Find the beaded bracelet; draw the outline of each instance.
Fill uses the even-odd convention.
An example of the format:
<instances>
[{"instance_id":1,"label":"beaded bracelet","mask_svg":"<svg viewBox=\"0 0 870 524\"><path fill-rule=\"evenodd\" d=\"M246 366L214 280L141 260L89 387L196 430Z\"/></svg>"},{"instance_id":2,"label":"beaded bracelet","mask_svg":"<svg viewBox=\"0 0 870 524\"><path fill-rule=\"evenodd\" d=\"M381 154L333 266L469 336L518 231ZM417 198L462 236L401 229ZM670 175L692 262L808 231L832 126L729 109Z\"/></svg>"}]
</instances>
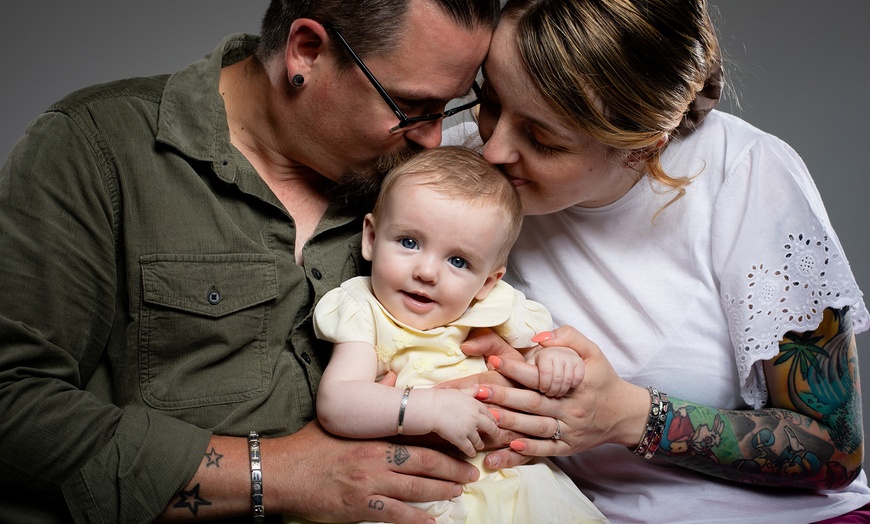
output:
<instances>
[{"instance_id":1,"label":"beaded bracelet","mask_svg":"<svg viewBox=\"0 0 870 524\"><path fill-rule=\"evenodd\" d=\"M413 386L406 386L401 400L397 424L397 435L403 435L404 431L404 426L403 428L405 412L407 407L410 392L413 388Z\"/></svg>"},{"instance_id":2,"label":"beaded bracelet","mask_svg":"<svg viewBox=\"0 0 870 524\"><path fill-rule=\"evenodd\" d=\"M657 390L651 386L647 386L651 400L649 413L645 431L638 445L634 448L628 448L634 453L647 459L651 459L655 454L659 446L664 433L665 426L670 403L666 394Z\"/></svg>"},{"instance_id":3,"label":"beaded bracelet","mask_svg":"<svg viewBox=\"0 0 870 524\"><path fill-rule=\"evenodd\" d=\"M261 466L260 443L257 432L251 431L248 437L251 477L251 489L253 516L254 523L261 524L265 522L265 511L263 501L263 483Z\"/></svg>"}]
</instances>

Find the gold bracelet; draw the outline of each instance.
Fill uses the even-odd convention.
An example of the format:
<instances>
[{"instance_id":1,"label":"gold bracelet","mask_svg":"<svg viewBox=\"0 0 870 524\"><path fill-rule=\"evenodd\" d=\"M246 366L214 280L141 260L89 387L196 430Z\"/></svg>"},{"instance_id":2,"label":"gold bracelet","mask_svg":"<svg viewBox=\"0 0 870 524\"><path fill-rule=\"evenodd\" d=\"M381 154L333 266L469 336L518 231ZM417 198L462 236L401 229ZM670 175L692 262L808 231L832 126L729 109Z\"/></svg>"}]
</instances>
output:
<instances>
[{"instance_id":1,"label":"gold bracelet","mask_svg":"<svg viewBox=\"0 0 870 524\"><path fill-rule=\"evenodd\" d=\"M397 428L397 435L403 435L404 431L403 425L406 408L408 403L409 395L413 387L411 386L406 386L401 400L398 417Z\"/></svg>"}]
</instances>

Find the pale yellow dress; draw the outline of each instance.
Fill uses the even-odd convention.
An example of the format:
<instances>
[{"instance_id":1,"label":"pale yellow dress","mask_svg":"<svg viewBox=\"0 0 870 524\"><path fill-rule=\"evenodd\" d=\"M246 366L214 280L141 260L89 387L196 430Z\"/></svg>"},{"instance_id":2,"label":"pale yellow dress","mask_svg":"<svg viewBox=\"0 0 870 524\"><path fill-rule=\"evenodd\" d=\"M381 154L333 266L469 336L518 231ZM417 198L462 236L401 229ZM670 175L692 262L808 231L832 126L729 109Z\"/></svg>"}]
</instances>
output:
<instances>
[{"instance_id":1,"label":"pale yellow dress","mask_svg":"<svg viewBox=\"0 0 870 524\"><path fill-rule=\"evenodd\" d=\"M317 337L333 342L364 342L372 344L377 352L380 376L392 369L398 376L396 387L428 387L449 380L486 371L483 358L465 356L459 347L472 328L491 327L516 348L533 347L531 339L536 333L553 329L551 315L542 305L526 299L523 294L501 280L484 300L475 302L458 320L447 326L421 331L406 326L391 316L373 296L369 277L358 277L348 281L325 295L315 309L314 324ZM436 518L438 523L520 523L527 524L607 522L605 518L577 488L566 475L545 459L509 469L491 470L483 465L484 452L469 460L481 470L481 479L466 485L461 496L451 500L416 504ZM413 395L411 395L408 410L413 409Z\"/></svg>"}]
</instances>

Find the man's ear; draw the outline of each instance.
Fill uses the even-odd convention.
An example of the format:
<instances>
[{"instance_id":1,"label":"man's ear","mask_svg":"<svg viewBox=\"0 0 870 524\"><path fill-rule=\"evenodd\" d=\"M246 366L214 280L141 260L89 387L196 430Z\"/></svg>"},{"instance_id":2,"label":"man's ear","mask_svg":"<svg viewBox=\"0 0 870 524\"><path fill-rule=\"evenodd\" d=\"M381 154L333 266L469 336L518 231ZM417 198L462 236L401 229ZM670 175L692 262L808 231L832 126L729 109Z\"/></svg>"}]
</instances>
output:
<instances>
[{"instance_id":1,"label":"man's ear","mask_svg":"<svg viewBox=\"0 0 870 524\"><path fill-rule=\"evenodd\" d=\"M320 55L329 51L327 31L318 21L305 18L301 18L294 21L288 34L284 55L288 78L298 74L306 77L315 61Z\"/></svg>"},{"instance_id":2,"label":"man's ear","mask_svg":"<svg viewBox=\"0 0 870 524\"><path fill-rule=\"evenodd\" d=\"M368 261L372 261L372 255L375 238L375 218L372 213L368 213L364 218L361 250L363 258Z\"/></svg>"},{"instance_id":3,"label":"man's ear","mask_svg":"<svg viewBox=\"0 0 870 524\"><path fill-rule=\"evenodd\" d=\"M475 299L479 300L483 300L490 292L499 280L501 280L506 271L506 266L501 266L501 267L492 272L487 278L481 288L475 296Z\"/></svg>"}]
</instances>

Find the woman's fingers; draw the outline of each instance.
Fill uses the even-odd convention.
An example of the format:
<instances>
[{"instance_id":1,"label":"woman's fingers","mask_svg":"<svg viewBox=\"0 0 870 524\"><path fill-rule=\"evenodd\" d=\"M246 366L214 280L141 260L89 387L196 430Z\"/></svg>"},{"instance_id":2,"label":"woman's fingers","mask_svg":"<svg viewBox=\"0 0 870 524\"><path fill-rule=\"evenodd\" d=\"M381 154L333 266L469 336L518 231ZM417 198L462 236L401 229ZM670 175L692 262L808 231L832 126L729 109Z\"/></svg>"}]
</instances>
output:
<instances>
[{"instance_id":1,"label":"woman's fingers","mask_svg":"<svg viewBox=\"0 0 870 524\"><path fill-rule=\"evenodd\" d=\"M557 427L555 418L548 416L543 416L527 414L506 410L499 410L499 424L500 429L508 430L526 436L545 438L550 438L556 433ZM564 434L568 428L564 423L561 423L560 429Z\"/></svg>"},{"instance_id":2,"label":"woman's fingers","mask_svg":"<svg viewBox=\"0 0 870 524\"><path fill-rule=\"evenodd\" d=\"M464 389L470 387L474 387L478 384L497 384L507 386L511 384L510 380L505 377L496 371L487 371L482 373L464 377L443 382L434 386L434 389Z\"/></svg>"},{"instance_id":3,"label":"woman's fingers","mask_svg":"<svg viewBox=\"0 0 870 524\"><path fill-rule=\"evenodd\" d=\"M569 455L573 453L569 445L565 441L552 439L545 440L528 439L524 438L511 441L510 448L514 451L522 455L533 457L560 456Z\"/></svg>"},{"instance_id":4,"label":"woman's fingers","mask_svg":"<svg viewBox=\"0 0 870 524\"><path fill-rule=\"evenodd\" d=\"M483 402L494 404L516 411L554 417L558 415L559 400L549 398L537 391L492 385L481 385L475 398ZM503 420L499 427L505 428ZM507 412L502 412L507 417Z\"/></svg>"},{"instance_id":5,"label":"woman's fingers","mask_svg":"<svg viewBox=\"0 0 870 524\"><path fill-rule=\"evenodd\" d=\"M477 328L472 331L460 346L461 350L467 355L483 356L487 357L492 356L498 356L506 359L523 361L523 357L516 348L514 348L492 330L488 328Z\"/></svg>"},{"instance_id":6,"label":"woman's fingers","mask_svg":"<svg viewBox=\"0 0 870 524\"><path fill-rule=\"evenodd\" d=\"M493 469L501 469L515 467L529 462L533 457L520 454L510 448L506 448L490 452L485 458L484 461L485 465Z\"/></svg>"},{"instance_id":7,"label":"woman's fingers","mask_svg":"<svg viewBox=\"0 0 870 524\"><path fill-rule=\"evenodd\" d=\"M598 354L601 350L594 343L572 326L564 325L550 332L539 334L534 340L543 347L549 347L558 346L570 348L580 355L585 360Z\"/></svg>"},{"instance_id":8,"label":"woman's fingers","mask_svg":"<svg viewBox=\"0 0 870 524\"><path fill-rule=\"evenodd\" d=\"M488 359L489 364L503 376L515 381L530 389L539 390L539 372L537 366L528 363L523 360L508 359L497 356L490 356Z\"/></svg>"}]
</instances>

